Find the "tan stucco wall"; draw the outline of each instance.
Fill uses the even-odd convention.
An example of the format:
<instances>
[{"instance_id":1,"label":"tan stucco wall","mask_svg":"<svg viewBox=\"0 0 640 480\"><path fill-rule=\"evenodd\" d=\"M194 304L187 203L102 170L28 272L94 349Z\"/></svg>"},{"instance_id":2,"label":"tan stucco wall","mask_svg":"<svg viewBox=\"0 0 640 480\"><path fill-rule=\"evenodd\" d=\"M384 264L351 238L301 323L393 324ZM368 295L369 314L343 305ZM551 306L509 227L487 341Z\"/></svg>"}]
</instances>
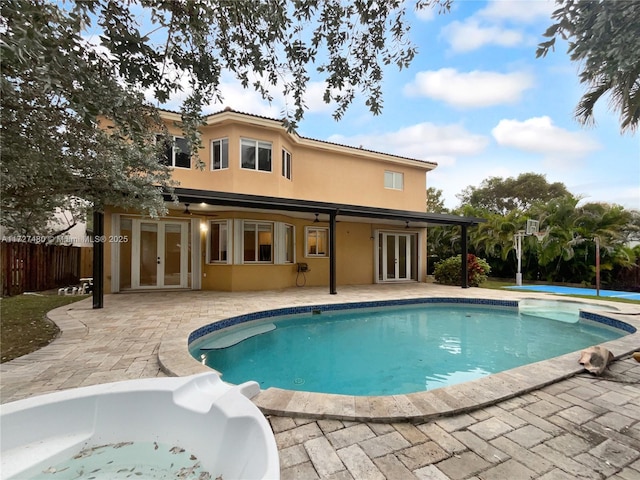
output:
<instances>
[{"instance_id":1,"label":"tan stucco wall","mask_svg":"<svg viewBox=\"0 0 640 480\"><path fill-rule=\"evenodd\" d=\"M426 172L433 167L419 162L399 161L395 163L392 158L373 155L369 152L356 149L339 148L322 142L299 141L281 128L268 128L232 123L202 127L202 142L204 148L199 151L200 158L205 164L204 170L200 170L193 165L191 169L174 168L174 177L183 188L220 191L368 206L424 212L426 203ZM240 142L243 137L272 143L272 172L253 171L240 168ZM229 169L211 171L211 140L229 138ZM384 188L384 170L404 173L404 191ZM282 148L292 154L292 180L282 177ZM179 130L171 126L171 134L179 135Z\"/></svg>"},{"instance_id":2,"label":"tan stucco wall","mask_svg":"<svg viewBox=\"0 0 640 480\"><path fill-rule=\"evenodd\" d=\"M236 264L206 263L206 232L200 232L201 252L200 262L201 268L201 286L202 290L245 291L287 288L297 286L329 286L329 257L305 257L305 226L328 227L327 223L314 223L310 221L281 215L231 211L218 213L216 217L203 217L183 215L181 211L171 211L168 215L173 219L191 220L198 217L204 224L209 220L242 219L284 222L295 226L296 246L296 263L308 263L309 271L304 274L298 274L296 264ZM374 235L377 230L394 231L387 226L361 223L339 222L336 227L336 269L337 285L354 285L375 283L375 263L377 258L374 254ZM113 244L105 243L105 293L111 293L112 268L111 261ZM415 231L420 234L418 249L421 277L418 281L423 281L426 270L426 256L424 252L424 229ZM108 209L105 213L105 236L112 235L112 214L132 215L132 212ZM125 266L124 270L130 272L130 255L122 255L120 261ZM130 242L122 247L121 252L130 252ZM406 229L398 229L402 234Z\"/></svg>"},{"instance_id":3,"label":"tan stucco wall","mask_svg":"<svg viewBox=\"0 0 640 480\"><path fill-rule=\"evenodd\" d=\"M426 202L426 174L434 165L403 158L335 145L299 137L286 131L278 121L227 113L209 118L210 124L202 127L202 148L198 153L205 167L202 171L194 163L190 169L174 168L173 176L183 188L257 195L425 212ZM309 271L299 275L294 264L206 264L206 233L200 233L202 254L200 260L202 289L235 291L285 288L303 284L307 286L329 285L329 257L305 257L305 226L329 226L325 223L315 224L310 221L283 215L237 211L217 212L215 217L183 215L181 209L170 211L169 216L186 220L200 218L204 224L210 219L247 219L284 222L296 226L296 262L308 263ZM377 257L374 253L375 229L393 230L386 226L364 223L338 222L336 229L337 248L336 255L338 285L374 283ZM241 169L240 164L240 144L242 137L272 143L272 172L266 172ZM229 139L229 169L211 171L211 140ZM404 187L402 191L384 188L384 174L387 170L404 174ZM111 264L112 246L108 242L105 246L105 292L110 293L113 273ZM426 266L425 230L421 229L419 243L420 281L424 281ZM282 177L282 148L292 155L292 180ZM105 213L105 235L112 235L112 213L131 214L137 213L108 209ZM168 114L166 124L170 134L180 136L182 131L176 126L177 114ZM129 253L120 260L125 271L128 267L121 262L130 262L130 252L128 244L122 250Z\"/></svg>"}]
</instances>

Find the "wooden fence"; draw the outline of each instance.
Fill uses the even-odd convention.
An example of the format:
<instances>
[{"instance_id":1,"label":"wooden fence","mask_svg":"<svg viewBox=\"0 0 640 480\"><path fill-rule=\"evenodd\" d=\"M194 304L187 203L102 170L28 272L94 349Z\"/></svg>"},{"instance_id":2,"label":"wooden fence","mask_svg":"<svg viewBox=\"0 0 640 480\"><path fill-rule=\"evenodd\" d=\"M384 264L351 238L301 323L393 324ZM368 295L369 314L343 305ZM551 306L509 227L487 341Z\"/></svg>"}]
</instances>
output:
<instances>
[{"instance_id":1,"label":"wooden fence","mask_svg":"<svg viewBox=\"0 0 640 480\"><path fill-rule=\"evenodd\" d=\"M40 291L72 285L76 285L81 277L88 272L87 263L92 256L83 250L91 252L93 248L87 248L59 245L48 245L43 243L9 242L2 241L0 245L0 260L1 264L0 281L2 296L17 295L27 291Z\"/></svg>"}]
</instances>

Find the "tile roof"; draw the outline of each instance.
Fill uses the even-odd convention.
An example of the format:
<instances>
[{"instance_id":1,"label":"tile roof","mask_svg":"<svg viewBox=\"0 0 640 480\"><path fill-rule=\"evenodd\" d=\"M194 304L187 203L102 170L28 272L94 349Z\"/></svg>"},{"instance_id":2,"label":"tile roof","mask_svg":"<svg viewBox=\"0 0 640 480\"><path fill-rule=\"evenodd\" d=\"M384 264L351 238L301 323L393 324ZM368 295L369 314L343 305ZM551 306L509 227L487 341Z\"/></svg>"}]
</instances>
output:
<instances>
[{"instance_id":1,"label":"tile roof","mask_svg":"<svg viewBox=\"0 0 640 480\"><path fill-rule=\"evenodd\" d=\"M303 136L296 133L294 134L301 139L307 140L333 146L341 147L351 149L356 151L382 155L416 162L433 166L437 166L437 162L428 161L385 152L382 152L361 147L356 147L349 145ZM283 124L286 119L278 119L261 115L235 110L229 107L223 109L203 116L207 119L226 113L233 113L249 117L276 122ZM158 110L170 113L179 114L179 112L166 109L160 109Z\"/></svg>"}]
</instances>

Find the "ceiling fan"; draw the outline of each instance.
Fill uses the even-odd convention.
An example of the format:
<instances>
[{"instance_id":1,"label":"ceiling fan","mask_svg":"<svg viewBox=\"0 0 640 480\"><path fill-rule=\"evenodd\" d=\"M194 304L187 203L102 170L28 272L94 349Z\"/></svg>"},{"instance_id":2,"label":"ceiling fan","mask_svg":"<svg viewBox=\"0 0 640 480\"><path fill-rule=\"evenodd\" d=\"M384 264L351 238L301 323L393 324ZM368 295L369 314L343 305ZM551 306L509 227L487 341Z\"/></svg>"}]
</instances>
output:
<instances>
[{"instance_id":1,"label":"ceiling fan","mask_svg":"<svg viewBox=\"0 0 640 480\"><path fill-rule=\"evenodd\" d=\"M189 215L194 215L211 217L215 217L219 216L219 214L211 212L203 211L193 211L189 208L191 204L192 203L185 203L185 209L182 214Z\"/></svg>"}]
</instances>

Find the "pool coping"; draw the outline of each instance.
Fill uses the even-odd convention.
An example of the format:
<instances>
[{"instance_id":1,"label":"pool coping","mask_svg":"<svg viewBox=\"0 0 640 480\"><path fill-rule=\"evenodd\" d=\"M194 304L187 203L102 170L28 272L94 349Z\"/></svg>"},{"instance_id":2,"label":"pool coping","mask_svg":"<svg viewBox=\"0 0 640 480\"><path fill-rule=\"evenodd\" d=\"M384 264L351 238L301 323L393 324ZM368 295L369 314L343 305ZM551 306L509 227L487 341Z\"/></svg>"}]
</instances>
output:
<instances>
[{"instance_id":1,"label":"pool coping","mask_svg":"<svg viewBox=\"0 0 640 480\"><path fill-rule=\"evenodd\" d=\"M435 418L468 412L506 400L560 381L586 371L578 362L580 351L569 353L550 359L519 367L460 384L427 391L400 395L378 396L356 396L287 390L273 387L263 390L252 399L264 414L348 421L391 422L419 422ZM612 303L601 303L595 300L564 299L544 294L532 296L528 291L516 296L508 295L515 300L530 298L562 300L586 304L584 311L590 315L603 316L633 326L637 332L600 344L612 352L616 359L624 357L640 348L640 313L634 304ZM215 323L228 321L230 318L221 318L200 326L188 332L173 332L164 336L159 346L158 359L162 369L167 375L182 376L213 370L194 359L188 352L189 339L194 331ZM594 310L589 312L588 305L599 303L619 310L617 312ZM307 309L318 304L308 303L302 306ZM245 315L255 314L261 310L246 311ZM496 300L485 298L490 304ZM336 299L333 304L344 303ZM294 305L285 308L302 307Z\"/></svg>"}]
</instances>

